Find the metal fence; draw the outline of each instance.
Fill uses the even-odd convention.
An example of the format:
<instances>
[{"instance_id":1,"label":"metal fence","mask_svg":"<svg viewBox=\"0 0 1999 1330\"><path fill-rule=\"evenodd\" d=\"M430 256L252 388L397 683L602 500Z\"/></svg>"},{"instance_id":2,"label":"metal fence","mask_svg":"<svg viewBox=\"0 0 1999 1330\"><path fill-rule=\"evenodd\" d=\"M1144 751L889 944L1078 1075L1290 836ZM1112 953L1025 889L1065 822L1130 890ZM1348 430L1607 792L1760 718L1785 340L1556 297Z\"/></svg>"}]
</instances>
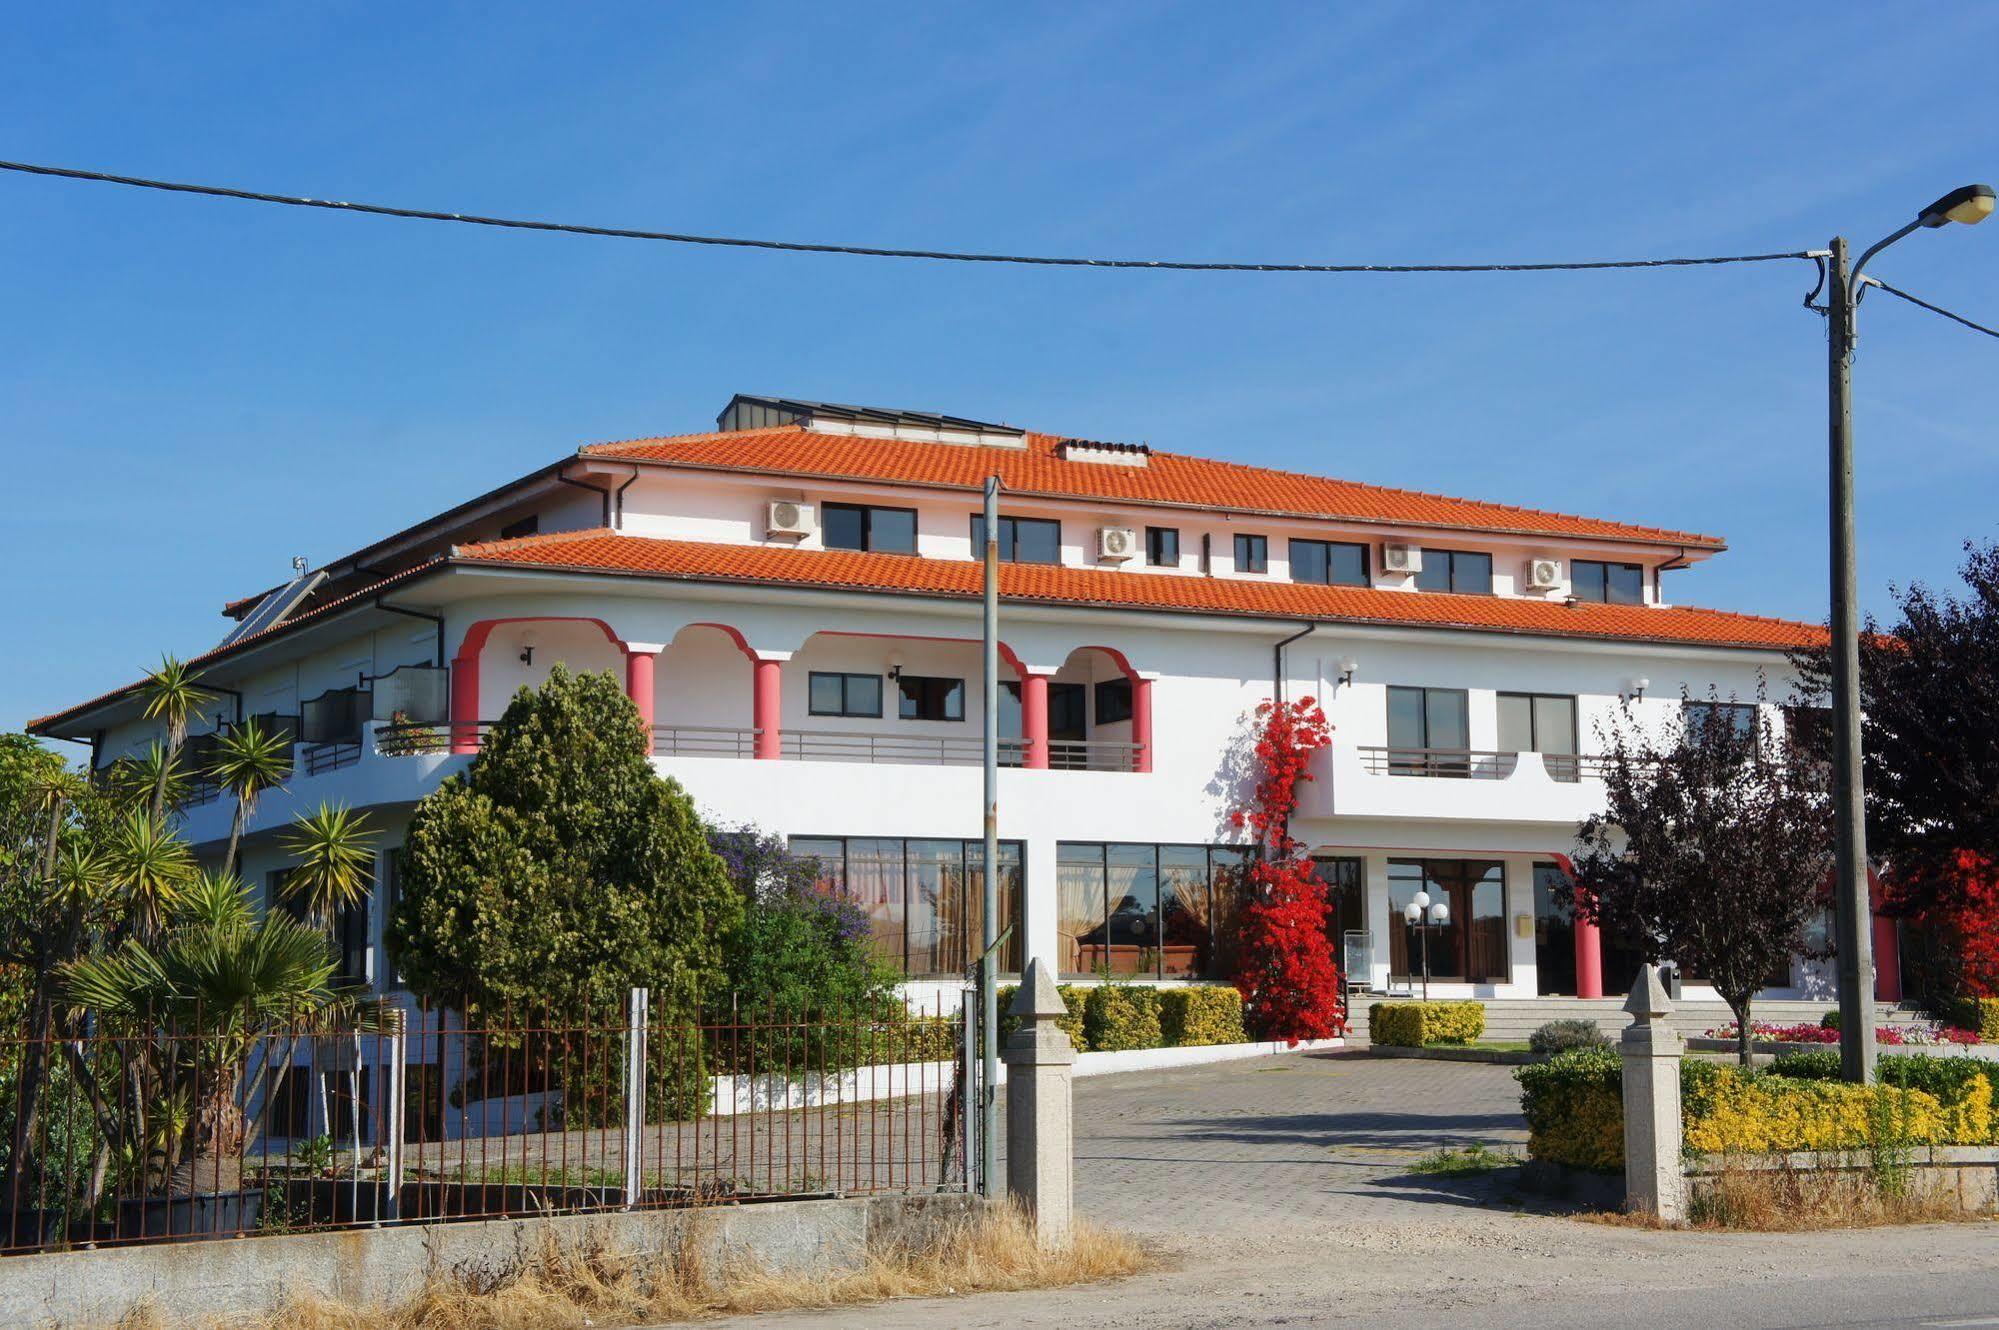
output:
<instances>
[{"instance_id":1,"label":"metal fence","mask_svg":"<svg viewBox=\"0 0 1999 1330\"><path fill-rule=\"evenodd\" d=\"M944 997L932 1011L794 1017L745 1010L726 1020L683 1024L655 1018L647 991L633 990L623 1010L557 1020L544 1013L473 1017L416 1004L373 1006L339 1021L229 1017L87 1022L85 1034L0 1038L0 1253L563 1213L763 1202L809 1197L969 1190L976 1151L977 1001Z\"/></svg>"}]
</instances>

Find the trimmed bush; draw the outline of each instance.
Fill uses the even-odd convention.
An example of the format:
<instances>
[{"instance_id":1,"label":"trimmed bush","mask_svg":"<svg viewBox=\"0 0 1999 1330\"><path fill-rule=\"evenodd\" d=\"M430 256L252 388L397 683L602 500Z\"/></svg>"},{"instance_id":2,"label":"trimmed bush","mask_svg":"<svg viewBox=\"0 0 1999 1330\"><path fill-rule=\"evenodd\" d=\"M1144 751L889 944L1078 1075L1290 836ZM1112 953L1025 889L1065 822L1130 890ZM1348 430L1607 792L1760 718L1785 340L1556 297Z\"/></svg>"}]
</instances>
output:
<instances>
[{"instance_id":1,"label":"trimmed bush","mask_svg":"<svg viewBox=\"0 0 1999 1330\"><path fill-rule=\"evenodd\" d=\"M1369 1036L1371 1043L1385 1046L1420 1047L1435 1043L1470 1044L1484 1032L1484 1004L1474 1001L1437 1001L1433 1002L1377 1002L1369 1007Z\"/></svg>"},{"instance_id":2,"label":"trimmed bush","mask_svg":"<svg viewBox=\"0 0 1999 1330\"><path fill-rule=\"evenodd\" d=\"M1241 995L1235 988L1219 986L1157 989L1160 1028L1164 1047L1220 1045L1247 1042Z\"/></svg>"},{"instance_id":3,"label":"trimmed bush","mask_svg":"<svg viewBox=\"0 0 1999 1330\"><path fill-rule=\"evenodd\" d=\"M1982 1042L1999 1043L1999 998L1982 997L1966 1001L1963 1024L1968 1028L1977 1032Z\"/></svg>"},{"instance_id":4,"label":"trimmed bush","mask_svg":"<svg viewBox=\"0 0 1999 1330\"><path fill-rule=\"evenodd\" d=\"M1841 1029L1841 1016L1840 1011L1836 1008L1827 1011L1821 1018L1820 1025L1824 1028L1836 1031Z\"/></svg>"},{"instance_id":5,"label":"trimmed bush","mask_svg":"<svg viewBox=\"0 0 1999 1330\"><path fill-rule=\"evenodd\" d=\"M1083 1005L1083 1031L1090 1051L1115 1051L1160 1047L1162 1042L1159 995L1156 989L1117 983L1106 983L1090 989Z\"/></svg>"},{"instance_id":6,"label":"trimmed bush","mask_svg":"<svg viewBox=\"0 0 1999 1330\"><path fill-rule=\"evenodd\" d=\"M1599 1172L1615 1172L1623 1168L1623 1113L1621 1093L1622 1062L1619 1054L1606 1047L1578 1049L1559 1054L1544 1063L1519 1068L1514 1074L1522 1089L1522 1111L1529 1128L1529 1156Z\"/></svg>"},{"instance_id":7,"label":"trimmed bush","mask_svg":"<svg viewBox=\"0 0 1999 1330\"><path fill-rule=\"evenodd\" d=\"M1085 1051L1087 1047L1084 1036L1084 1007L1089 988L1073 985L1059 985L1057 991L1066 1008L1065 1014L1056 1020L1056 1025L1067 1033L1076 1051ZM1003 1049L1020 1022L1009 1011L1019 990L1019 985L1002 985L997 988L1000 1045Z\"/></svg>"},{"instance_id":8,"label":"trimmed bush","mask_svg":"<svg viewBox=\"0 0 1999 1330\"><path fill-rule=\"evenodd\" d=\"M1609 1047L1610 1041L1595 1022L1581 1019L1562 1019L1546 1023L1534 1031L1528 1039L1530 1051L1538 1056L1549 1057L1576 1049Z\"/></svg>"}]
</instances>

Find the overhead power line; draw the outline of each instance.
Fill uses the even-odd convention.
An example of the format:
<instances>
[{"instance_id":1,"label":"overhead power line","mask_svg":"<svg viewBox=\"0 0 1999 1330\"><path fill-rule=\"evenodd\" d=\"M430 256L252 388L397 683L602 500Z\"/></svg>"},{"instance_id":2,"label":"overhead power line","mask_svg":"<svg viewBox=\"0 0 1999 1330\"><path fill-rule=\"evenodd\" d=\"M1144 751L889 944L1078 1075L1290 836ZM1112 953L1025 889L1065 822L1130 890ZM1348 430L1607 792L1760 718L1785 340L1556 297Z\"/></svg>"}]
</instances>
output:
<instances>
[{"instance_id":1,"label":"overhead power line","mask_svg":"<svg viewBox=\"0 0 1999 1330\"><path fill-rule=\"evenodd\" d=\"M466 214L365 203L334 201L205 184L165 181L72 168L0 160L0 169L19 173L255 202L400 218L612 238L776 251L938 261L1068 267L1216 272L1359 274L1537 272L1706 266L1817 259L1824 251L1794 251L1753 254L1613 260L1463 264L1342 264L1227 262L1038 256L851 245L681 233Z\"/></svg>"},{"instance_id":2,"label":"overhead power line","mask_svg":"<svg viewBox=\"0 0 1999 1330\"><path fill-rule=\"evenodd\" d=\"M1876 287L1909 303L1953 321L1972 330L1999 339L1999 330L1984 325L1897 288L1868 274L1861 279L1864 284Z\"/></svg>"}]
</instances>

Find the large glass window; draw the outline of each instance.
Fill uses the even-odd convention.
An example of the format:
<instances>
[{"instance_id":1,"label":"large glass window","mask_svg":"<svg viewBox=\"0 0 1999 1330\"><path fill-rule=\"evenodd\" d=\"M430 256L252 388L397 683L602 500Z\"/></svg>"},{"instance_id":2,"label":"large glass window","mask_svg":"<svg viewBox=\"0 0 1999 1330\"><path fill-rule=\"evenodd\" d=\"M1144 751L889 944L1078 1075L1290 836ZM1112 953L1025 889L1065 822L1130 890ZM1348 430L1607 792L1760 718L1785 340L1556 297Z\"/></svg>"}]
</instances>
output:
<instances>
[{"instance_id":1,"label":"large glass window","mask_svg":"<svg viewBox=\"0 0 1999 1330\"><path fill-rule=\"evenodd\" d=\"M912 509L835 503L826 503L821 510L822 539L826 548L916 554L916 511Z\"/></svg>"},{"instance_id":2,"label":"large glass window","mask_svg":"<svg viewBox=\"0 0 1999 1330\"><path fill-rule=\"evenodd\" d=\"M1268 540L1266 536L1249 534L1235 534L1234 539L1234 571L1241 573L1266 573L1268 561Z\"/></svg>"},{"instance_id":3,"label":"large glass window","mask_svg":"<svg viewBox=\"0 0 1999 1330\"><path fill-rule=\"evenodd\" d=\"M1058 846L1057 927L1062 975L1074 979L1104 974L1126 978L1231 977L1239 950L1233 935L1239 912L1243 852L1239 848L1186 845L1063 843Z\"/></svg>"},{"instance_id":4,"label":"large glass window","mask_svg":"<svg viewBox=\"0 0 1999 1330\"><path fill-rule=\"evenodd\" d=\"M1575 995L1577 982L1574 925L1572 909L1574 883L1556 863L1542 862L1533 866L1534 919L1538 994L1543 995Z\"/></svg>"},{"instance_id":5,"label":"large glass window","mask_svg":"<svg viewBox=\"0 0 1999 1330\"><path fill-rule=\"evenodd\" d=\"M1347 968L1345 936L1348 932L1366 932L1364 873L1364 860L1357 857L1324 857L1313 860L1314 874L1323 887L1327 903L1326 934L1337 962L1343 970Z\"/></svg>"},{"instance_id":6,"label":"large glass window","mask_svg":"<svg viewBox=\"0 0 1999 1330\"><path fill-rule=\"evenodd\" d=\"M809 714L817 716L860 717L880 717L882 713L882 678L875 674L822 672L814 671L809 674Z\"/></svg>"},{"instance_id":7,"label":"large glass window","mask_svg":"<svg viewBox=\"0 0 1999 1330\"><path fill-rule=\"evenodd\" d=\"M1570 571L1571 593L1577 600L1632 605L1644 603L1644 573L1642 565L1584 560L1573 560Z\"/></svg>"},{"instance_id":8,"label":"large glass window","mask_svg":"<svg viewBox=\"0 0 1999 1330\"><path fill-rule=\"evenodd\" d=\"M999 517L998 556L1002 562L1056 564L1060 562L1060 524L1057 520L1009 517ZM982 559L986 539L983 514L973 514L971 521L973 558Z\"/></svg>"},{"instance_id":9,"label":"large glass window","mask_svg":"<svg viewBox=\"0 0 1999 1330\"><path fill-rule=\"evenodd\" d=\"M1293 581L1338 585L1369 586L1368 553L1366 545L1299 539L1290 541L1290 574Z\"/></svg>"},{"instance_id":10,"label":"large glass window","mask_svg":"<svg viewBox=\"0 0 1999 1330\"><path fill-rule=\"evenodd\" d=\"M1097 682L1094 687L1095 719L1098 726L1131 720L1133 713L1133 689L1129 679L1115 679Z\"/></svg>"},{"instance_id":11,"label":"large glass window","mask_svg":"<svg viewBox=\"0 0 1999 1330\"><path fill-rule=\"evenodd\" d=\"M1757 727L1756 705L1746 703L1687 700L1683 704L1683 721L1685 732L1690 740L1696 739L1708 724L1720 724L1733 728L1738 735L1747 736L1754 734Z\"/></svg>"},{"instance_id":12,"label":"large glass window","mask_svg":"<svg viewBox=\"0 0 1999 1330\"><path fill-rule=\"evenodd\" d=\"M899 718L907 720L927 720L960 721L964 719L964 680L956 678L903 675L897 680L899 695Z\"/></svg>"},{"instance_id":13,"label":"large glass window","mask_svg":"<svg viewBox=\"0 0 1999 1330\"><path fill-rule=\"evenodd\" d=\"M1492 593L1492 557L1489 553L1426 548L1422 552L1422 567L1414 578L1418 590L1488 595Z\"/></svg>"},{"instance_id":14,"label":"large glass window","mask_svg":"<svg viewBox=\"0 0 1999 1330\"><path fill-rule=\"evenodd\" d=\"M1148 526L1146 530L1147 563L1152 566L1178 568L1180 561L1180 533L1177 528L1155 527Z\"/></svg>"},{"instance_id":15,"label":"large glass window","mask_svg":"<svg viewBox=\"0 0 1999 1330\"><path fill-rule=\"evenodd\" d=\"M1466 776L1470 771L1469 746L1468 695L1465 690L1398 686L1387 688L1388 771L1400 775Z\"/></svg>"},{"instance_id":16,"label":"large glass window","mask_svg":"<svg viewBox=\"0 0 1999 1330\"><path fill-rule=\"evenodd\" d=\"M977 960L983 946L983 843L976 840L793 837L788 844L793 857L815 861L822 889L848 897L864 912L872 946L891 967L910 977L961 974ZM1018 973L1024 878L1021 842L1000 843L999 930L1015 927L998 953L1000 971Z\"/></svg>"},{"instance_id":17,"label":"large glass window","mask_svg":"<svg viewBox=\"0 0 1999 1330\"><path fill-rule=\"evenodd\" d=\"M1389 861L1390 971L1397 976L1420 976L1427 933L1428 971L1432 980L1490 983L1504 982L1510 974L1505 914L1504 866L1498 861L1464 860L1398 860ZM1419 890L1449 905L1449 921L1441 926L1412 926L1405 921L1404 910Z\"/></svg>"},{"instance_id":18,"label":"large glass window","mask_svg":"<svg viewBox=\"0 0 1999 1330\"><path fill-rule=\"evenodd\" d=\"M1541 754L1549 776L1560 781L1578 780L1576 702L1574 696L1513 693L1501 693L1497 695L1499 748L1506 752L1532 752Z\"/></svg>"}]
</instances>

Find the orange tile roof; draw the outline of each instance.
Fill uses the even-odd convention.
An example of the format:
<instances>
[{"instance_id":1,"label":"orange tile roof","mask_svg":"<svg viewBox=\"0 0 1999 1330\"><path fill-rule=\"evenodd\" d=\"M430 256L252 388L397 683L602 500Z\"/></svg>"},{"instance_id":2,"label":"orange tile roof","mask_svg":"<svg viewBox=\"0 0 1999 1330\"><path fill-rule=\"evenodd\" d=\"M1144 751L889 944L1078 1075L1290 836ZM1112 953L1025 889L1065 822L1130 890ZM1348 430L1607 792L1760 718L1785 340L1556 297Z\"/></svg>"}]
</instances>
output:
<instances>
[{"instance_id":1,"label":"orange tile roof","mask_svg":"<svg viewBox=\"0 0 1999 1330\"><path fill-rule=\"evenodd\" d=\"M800 425L597 444L582 448L582 455L791 476L909 483L977 490L992 473L1014 494L1091 499L1552 536L1609 539L1707 549L1726 547L1718 537L1338 480L1155 451L1143 467L1064 459L1057 436L1028 432L1025 449L947 444L814 432Z\"/></svg>"},{"instance_id":2,"label":"orange tile roof","mask_svg":"<svg viewBox=\"0 0 1999 1330\"><path fill-rule=\"evenodd\" d=\"M1241 578L1220 578L1010 563L1001 567L1001 593L1009 601L1487 631L1783 651L1824 642L1825 629L1804 623L1707 609L1551 602L1535 599L1392 591ZM597 530L547 534L459 547L451 562L553 568L671 578L972 598L980 595L981 567L975 561L930 559L915 556L669 540Z\"/></svg>"}]
</instances>

